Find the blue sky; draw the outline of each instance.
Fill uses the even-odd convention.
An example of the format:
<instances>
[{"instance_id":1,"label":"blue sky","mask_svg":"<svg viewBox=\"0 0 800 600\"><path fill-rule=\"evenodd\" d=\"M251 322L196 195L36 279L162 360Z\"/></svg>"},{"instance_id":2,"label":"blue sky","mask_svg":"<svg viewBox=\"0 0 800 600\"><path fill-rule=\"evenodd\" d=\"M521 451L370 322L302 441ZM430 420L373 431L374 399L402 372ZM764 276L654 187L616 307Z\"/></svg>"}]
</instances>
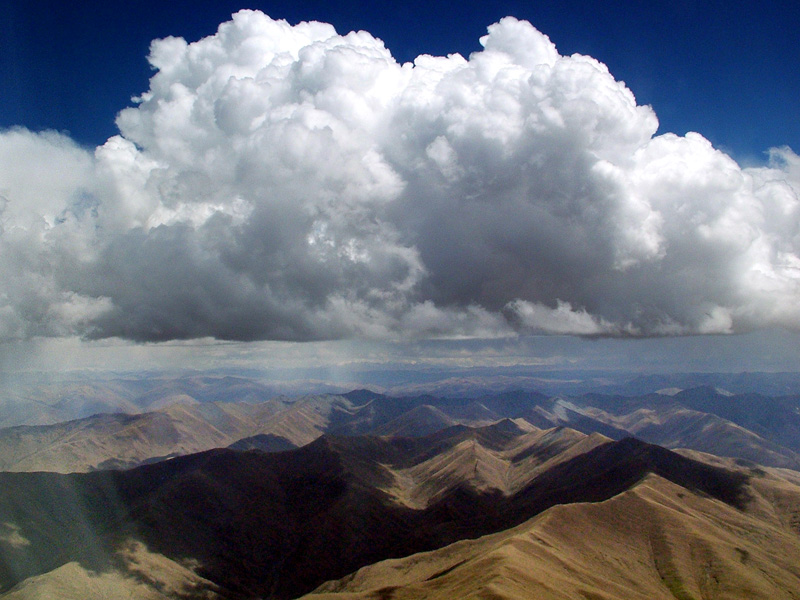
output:
<instances>
[{"instance_id":1,"label":"blue sky","mask_svg":"<svg viewBox=\"0 0 800 600\"><path fill-rule=\"evenodd\" d=\"M800 4L784 1L747 4L716 1L375 3L367 2L79 2L0 0L0 305L0 369L269 364L411 363L694 370L792 370L800 354L800 123L795 115L800 83L793 68L800 56ZM294 27L303 20L332 24L339 35L365 30L362 36L338 37L324 26Z\"/></svg>"},{"instance_id":2,"label":"blue sky","mask_svg":"<svg viewBox=\"0 0 800 600\"><path fill-rule=\"evenodd\" d=\"M173 35L192 41L211 34L239 8L253 8L289 21L318 20L332 23L339 33L363 29L384 40L397 61L408 61L420 54L469 53L479 49L478 40L488 25L509 14L527 20L552 39L562 54L586 53L606 63L617 79L625 80L641 104L652 104L660 120L660 132L697 131L742 161L764 161L764 152L772 146L800 147L800 123L793 110L800 95L800 82L795 66L800 56L800 4L791 0L748 3L694 0L641 2L567 0L556 2L409 2L388 4L369 2L235 2L215 0L160 2L88 1L70 4L54 0L3 0L0 72L3 96L0 106L0 126L22 125L34 129L67 130L79 142L96 146L115 133L114 115L145 89L151 70L145 59L151 39Z\"/></svg>"}]
</instances>

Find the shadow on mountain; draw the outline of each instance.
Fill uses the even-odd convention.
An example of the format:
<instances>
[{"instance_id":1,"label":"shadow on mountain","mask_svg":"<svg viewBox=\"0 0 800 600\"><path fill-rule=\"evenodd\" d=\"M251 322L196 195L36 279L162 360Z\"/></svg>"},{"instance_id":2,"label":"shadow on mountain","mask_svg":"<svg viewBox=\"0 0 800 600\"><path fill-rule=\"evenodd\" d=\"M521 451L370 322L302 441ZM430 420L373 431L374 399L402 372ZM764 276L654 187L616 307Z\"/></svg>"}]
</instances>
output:
<instances>
[{"instance_id":1,"label":"shadow on mountain","mask_svg":"<svg viewBox=\"0 0 800 600\"><path fill-rule=\"evenodd\" d=\"M284 437L273 434L260 434L250 437L244 438L228 446L229 449L242 451L251 450L260 450L264 452L282 452L295 449L297 446L289 440Z\"/></svg>"},{"instance_id":2,"label":"shadow on mountain","mask_svg":"<svg viewBox=\"0 0 800 600\"><path fill-rule=\"evenodd\" d=\"M113 561L114 549L128 537L139 539L154 551L176 560L193 558L202 565L197 573L226 589L226 597L292 598L311 590L324 581L339 578L369 563L441 547L464 538L473 538L514 526L557 504L603 501L629 488L652 472L681 486L741 508L747 500L744 476L687 459L670 451L632 439L607 443L547 470L514 495L505 496L498 491L480 492L463 482L421 511L397 503L382 489L394 479L393 469L414 464L469 439L485 447L501 447L521 432L511 420L476 430L459 425L421 439L325 436L302 448L281 452L214 450L128 470L62 475L47 473L0 473L0 523L13 524L26 542L0 555L0 577L4 589L22 579L76 560L88 569L101 570Z\"/></svg>"}]
</instances>

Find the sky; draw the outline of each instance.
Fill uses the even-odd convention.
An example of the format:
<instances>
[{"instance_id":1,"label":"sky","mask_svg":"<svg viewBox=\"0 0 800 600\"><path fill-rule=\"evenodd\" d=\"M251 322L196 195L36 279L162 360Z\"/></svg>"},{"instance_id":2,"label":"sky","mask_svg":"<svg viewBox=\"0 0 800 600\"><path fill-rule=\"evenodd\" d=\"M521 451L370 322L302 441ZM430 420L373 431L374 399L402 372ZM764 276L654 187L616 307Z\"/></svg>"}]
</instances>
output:
<instances>
[{"instance_id":1,"label":"sky","mask_svg":"<svg viewBox=\"0 0 800 600\"><path fill-rule=\"evenodd\" d=\"M800 52L800 7L794 1L751 5L716 2L580 2L406 3L389 6L363 2L63 2L0 1L0 323L0 370L248 364L396 363L697 370L796 370L800 357L800 123L794 116L800 82L792 70Z\"/></svg>"}]
</instances>

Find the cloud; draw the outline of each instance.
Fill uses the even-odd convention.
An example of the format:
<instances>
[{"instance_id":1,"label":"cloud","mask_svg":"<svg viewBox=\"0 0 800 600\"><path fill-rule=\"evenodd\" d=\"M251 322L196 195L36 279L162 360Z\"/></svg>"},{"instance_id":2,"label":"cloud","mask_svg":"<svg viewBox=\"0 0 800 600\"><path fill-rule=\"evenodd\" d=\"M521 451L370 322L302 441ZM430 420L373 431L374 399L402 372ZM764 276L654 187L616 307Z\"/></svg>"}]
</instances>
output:
<instances>
[{"instance_id":1,"label":"cloud","mask_svg":"<svg viewBox=\"0 0 800 600\"><path fill-rule=\"evenodd\" d=\"M85 228L90 227L95 204L93 188L95 182L93 161L90 155L65 136L50 132L35 134L21 128L0 133L0 340L17 340L40 336L61 336L82 330L93 318L108 308L107 299L83 295L59 284L57 277L61 252L80 257L92 236Z\"/></svg>"},{"instance_id":2,"label":"cloud","mask_svg":"<svg viewBox=\"0 0 800 600\"><path fill-rule=\"evenodd\" d=\"M116 119L120 133L90 153L62 135L16 129L0 133L0 338L71 335L149 341L213 337L230 340L293 340L493 337L522 332L619 336L648 336L738 332L773 326L800 329L800 158L788 148L772 149L769 167L744 169L697 133L656 135L657 117L599 62L584 55L561 56L548 38L527 23L509 17L489 27L480 51L467 58L420 56L411 64L397 64L381 41L362 31L339 36L329 24L275 21L257 11L240 11L213 35L191 44L177 37L153 41L149 59L155 70L148 89Z\"/></svg>"}]
</instances>

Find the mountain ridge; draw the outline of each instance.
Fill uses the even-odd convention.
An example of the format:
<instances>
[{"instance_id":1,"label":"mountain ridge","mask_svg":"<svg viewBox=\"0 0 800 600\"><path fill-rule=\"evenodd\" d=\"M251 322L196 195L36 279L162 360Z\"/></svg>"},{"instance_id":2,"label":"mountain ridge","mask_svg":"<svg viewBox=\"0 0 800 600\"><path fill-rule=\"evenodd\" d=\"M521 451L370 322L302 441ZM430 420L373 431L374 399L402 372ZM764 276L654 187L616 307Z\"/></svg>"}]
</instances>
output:
<instances>
[{"instance_id":1,"label":"mountain ridge","mask_svg":"<svg viewBox=\"0 0 800 600\"><path fill-rule=\"evenodd\" d=\"M568 398L521 391L511 391L475 399L436 398L432 396L393 398L365 390L342 395L313 395L294 399L272 398L263 402L204 402L170 404L158 411L136 414L101 414L75 421L45 426L19 426L0 430L0 470L73 472L109 468L127 468L153 461L219 447L228 447L248 438L283 440L278 448L300 447L325 434L356 436L364 434L419 437L453 425L482 426L505 419L523 419L528 425L541 429L563 426L589 434L598 432L614 440L632 436L673 449L685 448L748 460L771 466L800 469L800 398L769 398L752 395L723 395L710 387L682 391L670 396L655 394L632 397L593 394ZM716 410L719 414L701 410Z\"/></svg>"},{"instance_id":2,"label":"mountain ridge","mask_svg":"<svg viewBox=\"0 0 800 600\"><path fill-rule=\"evenodd\" d=\"M215 449L125 471L100 471L82 474L0 473L0 522L13 524L30 545L17 547L13 573L7 563L0 576L5 588L29 576L56 569L70 559L102 571L117 547L132 537L170 560L192 557L201 566L196 575L214 583L230 597L252 594L286 599L379 560L438 548L468 537L476 537L508 528L559 503L606 499L628 487L665 461L679 465L665 474L682 481L697 469L720 476L732 487L745 485L742 480L678 455L635 440L606 441L557 463L514 492L495 485L491 469L481 476L479 486L463 475L451 481L443 474L438 489L421 508L410 508L389 491L398 484L395 465L414 466L472 441L483 458L494 456L494 467L509 465L521 439L532 445L542 437L507 424L479 429L456 427L424 438L344 437L325 435L301 448L278 453ZM48 565L34 564L44 544L51 549ZM75 548L70 540L95 539L95 545ZM596 478L584 480L575 474L594 473L607 483L598 487ZM715 487L700 489L731 501ZM335 557L329 556L331 547L339 549ZM572 440L588 438L575 432ZM501 453L514 447L505 459Z\"/></svg>"}]
</instances>

